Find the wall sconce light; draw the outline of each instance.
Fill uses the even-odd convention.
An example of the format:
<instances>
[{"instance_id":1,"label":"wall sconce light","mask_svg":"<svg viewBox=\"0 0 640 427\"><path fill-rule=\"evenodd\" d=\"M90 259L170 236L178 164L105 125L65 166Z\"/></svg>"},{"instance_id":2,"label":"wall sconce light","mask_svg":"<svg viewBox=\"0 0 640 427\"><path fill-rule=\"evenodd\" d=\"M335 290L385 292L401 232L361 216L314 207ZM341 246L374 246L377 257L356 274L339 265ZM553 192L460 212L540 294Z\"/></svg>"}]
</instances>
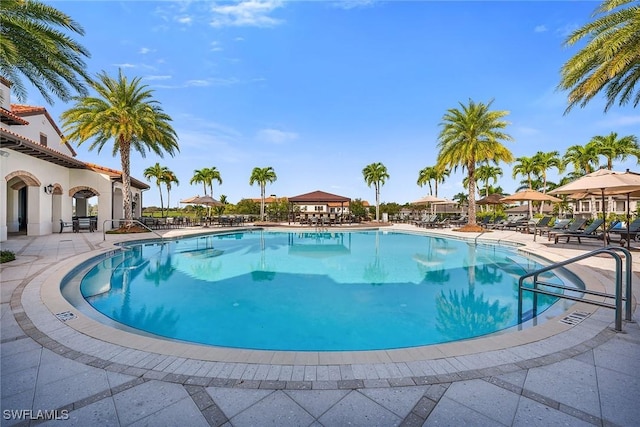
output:
<instances>
[{"instance_id":1,"label":"wall sconce light","mask_svg":"<svg viewBox=\"0 0 640 427\"><path fill-rule=\"evenodd\" d=\"M139 200L139 195L137 192L133 197L133 201L136 202L140 201Z\"/></svg>"},{"instance_id":2,"label":"wall sconce light","mask_svg":"<svg viewBox=\"0 0 640 427\"><path fill-rule=\"evenodd\" d=\"M44 187L44 191L47 195L51 195L53 192L54 186L52 184L48 184L50 185Z\"/></svg>"}]
</instances>

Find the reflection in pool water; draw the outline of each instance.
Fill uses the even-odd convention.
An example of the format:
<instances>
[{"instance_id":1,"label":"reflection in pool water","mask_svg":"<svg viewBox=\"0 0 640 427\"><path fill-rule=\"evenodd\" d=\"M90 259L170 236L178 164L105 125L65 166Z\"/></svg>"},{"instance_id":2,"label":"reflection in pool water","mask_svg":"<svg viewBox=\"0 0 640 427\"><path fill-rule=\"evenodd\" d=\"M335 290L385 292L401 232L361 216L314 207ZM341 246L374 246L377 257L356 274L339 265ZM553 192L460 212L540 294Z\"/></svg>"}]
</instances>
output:
<instances>
[{"instance_id":1,"label":"reflection in pool water","mask_svg":"<svg viewBox=\"0 0 640 427\"><path fill-rule=\"evenodd\" d=\"M128 246L121 254L101 260L82 278L80 289L87 301L98 311L122 324L165 337L204 344L253 349L288 350L366 350L411 347L480 336L516 325L518 277L540 265L522 255L513 247L480 245L460 240L439 238L416 234L375 231L318 233L247 231ZM539 301L540 307L547 308L555 299L543 296ZM545 280L558 283L567 279L548 274ZM525 311L531 308L531 296L525 293Z\"/></svg>"}]
</instances>

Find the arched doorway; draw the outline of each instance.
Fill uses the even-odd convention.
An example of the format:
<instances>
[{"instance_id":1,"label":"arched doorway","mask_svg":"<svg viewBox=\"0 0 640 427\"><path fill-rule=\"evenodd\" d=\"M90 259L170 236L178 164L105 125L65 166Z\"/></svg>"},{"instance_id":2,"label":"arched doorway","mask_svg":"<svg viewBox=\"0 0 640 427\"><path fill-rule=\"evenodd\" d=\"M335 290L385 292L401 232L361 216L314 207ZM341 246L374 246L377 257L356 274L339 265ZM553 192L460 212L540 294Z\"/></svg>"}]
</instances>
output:
<instances>
[{"instance_id":1,"label":"arched doorway","mask_svg":"<svg viewBox=\"0 0 640 427\"><path fill-rule=\"evenodd\" d=\"M85 186L77 186L79 187L74 187L69 190L69 194L73 199L72 213L74 217L97 216L98 208L98 199L99 193L93 188Z\"/></svg>"},{"instance_id":2,"label":"arched doorway","mask_svg":"<svg viewBox=\"0 0 640 427\"><path fill-rule=\"evenodd\" d=\"M23 234L34 234L29 232L30 225L39 226L40 200L41 182L32 174L26 171L20 170L11 173L5 176L6 184L6 209L5 213L7 233L12 235Z\"/></svg>"}]
</instances>

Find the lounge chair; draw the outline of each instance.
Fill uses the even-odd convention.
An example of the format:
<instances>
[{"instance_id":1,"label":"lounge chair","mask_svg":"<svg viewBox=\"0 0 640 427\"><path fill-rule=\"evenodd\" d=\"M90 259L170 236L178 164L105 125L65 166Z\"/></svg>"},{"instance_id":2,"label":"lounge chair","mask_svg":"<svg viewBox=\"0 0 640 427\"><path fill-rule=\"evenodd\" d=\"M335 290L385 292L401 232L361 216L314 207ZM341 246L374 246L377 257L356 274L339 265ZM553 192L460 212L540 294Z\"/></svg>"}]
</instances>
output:
<instances>
[{"instance_id":1,"label":"lounge chair","mask_svg":"<svg viewBox=\"0 0 640 427\"><path fill-rule=\"evenodd\" d=\"M525 231L528 233L534 233L538 234L542 228L543 229L548 228L552 218L551 216L545 216L537 220L530 220L526 226L527 227L522 227L516 229L520 231Z\"/></svg>"},{"instance_id":2,"label":"lounge chair","mask_svg":"<svg viewBox=\"0 0 640 427\"><path fill-rule=\"evenodd\" d=\"M415 225L419 227L427 227L438 219L436 214L432 214L422 219L424 220L416 221Z\"/></svg>"},{"instance_id":3,"label":"lounge chair","mask_svg":"<svg viewBox=\"0 0 640 427\"><path fill-rule=\"evenodd\" d=\"M611 230L610 233L615 234L620 234L619 244L623 245L629 240L638 238L637 237L640 232L640 216L633 221L629 224L628 231L626 227L618 228Z\"/></svg>"},{"instance_id":4,"label":"lounge chair","mask_svg":"<svg viewBox=\"0 0 640 427\"><path fill-rule=\"evenodd\" d=\"M503 230L508 229L518 229L518 227L522 227L524 225L528 224L528 219L524 216L517 216L508 221L508 222L499 228Z\"/></svg>"},{"instance_id":5,"label":"lounge chair","mask_svg":"<svg viewBox=\"0 0 640 427\"><path fill-rule=\"evenodd\" d=\"M605 233L597 232L597 229L602 225L604 221L600 219L595 219L583 232L577 233L568 233L556 234L554 241L556 244L560 238L566 237L566 243L568 243L571 238L577 238L578 243L582 243L581 239L585 238L590 239L604 239L604 235L610 233L613 228L620 222L618 221L612 221L606 229ZM609 242L609 238L607 235L607 243Z\"/></svg>"},{"instance_id":6,"label":"lounge chair","mask_svg":"<svg viewBox=\"0 0 640 427\"><path fill-rule=\"evenodd\" d=\"M555 233L562 232L567 229L568 226L571 221L571 219L563 219L558 221L551 227L546 228L538 230L539 235L542 236L546 233Z\"/></svg>"},{"instance_id":7,"label":"lounge chair","mask_svg":"<svg viewBox=\"0 0 640 427\"><path fill-rule=\"evenodd\" d=\"M467 224L468 220L468 216L465 214L464 214L459 217L459 218L451 220L450 223L453 225L458 226Z\"/></svg>"},{"instance_id":8,"label":"lounge chair","mask_svg":"<svg viewBox=\"0 0 640 427\"><path fill-rule=\"evenodd\" d=\"M449 226L449 219L445 217L441 220L437 220L437 219L427 224L427 227L432 228L444 228Z\"/></svg>"},{"instance_id":9,"label":"lounge chair","mask_svg":"<svg viewBox=\"0 0 640 427\"><path fill-rule=\"evenodd\" d=\"M551 238L557 234L572 233L579 233L583 232L582 227L586 224L587 220L586 218L577 218L569 224L569 225L566 229L558 231L551 231L551 230L547 232L549 242Z\"/></svg>"}]
</instances>

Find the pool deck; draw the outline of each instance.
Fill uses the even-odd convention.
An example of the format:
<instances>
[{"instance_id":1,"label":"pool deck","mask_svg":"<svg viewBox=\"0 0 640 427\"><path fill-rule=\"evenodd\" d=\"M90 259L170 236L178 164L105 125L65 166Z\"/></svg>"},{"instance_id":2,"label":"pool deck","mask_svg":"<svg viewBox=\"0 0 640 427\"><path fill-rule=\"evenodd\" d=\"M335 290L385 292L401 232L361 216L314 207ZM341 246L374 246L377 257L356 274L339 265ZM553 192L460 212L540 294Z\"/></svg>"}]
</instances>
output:
<instances>
[{"instance_id":1,"label":"pool deck","mask_svg":"<svg viewBox=\"0 0 640 427\"><path fill-rule=\"evenodd\" d=\"M1 425L95 425L278 426L551 425L637 426L640 415L640 339L639 313L634 303L633 322L623 322L623 332L614 332L614 310L578 303L537 326L467 341L400 350L361 352L279 352L234 350L169 342L112 329L85 316L60 297L59 280L81 261L111 250L115 241L138 240L141 235L110 235L66 232L42 237L12 236L1 248L16 252L18 260L0 265L1 283ZM394 225L383 230L402 230L523 243L523 249L557 262L599 247L598 242L554 244L545 238L503 230L482 234L420 229L409 225ZM573 268L592 289L613 291L613 260L603 256L581 262ZM634 300L639 297L640 252L633 252ZM40 411L56 411L59 421L37 420ZM196 229L160 231L167 236L207 231Z\"/></svg>"}]
</instances>

